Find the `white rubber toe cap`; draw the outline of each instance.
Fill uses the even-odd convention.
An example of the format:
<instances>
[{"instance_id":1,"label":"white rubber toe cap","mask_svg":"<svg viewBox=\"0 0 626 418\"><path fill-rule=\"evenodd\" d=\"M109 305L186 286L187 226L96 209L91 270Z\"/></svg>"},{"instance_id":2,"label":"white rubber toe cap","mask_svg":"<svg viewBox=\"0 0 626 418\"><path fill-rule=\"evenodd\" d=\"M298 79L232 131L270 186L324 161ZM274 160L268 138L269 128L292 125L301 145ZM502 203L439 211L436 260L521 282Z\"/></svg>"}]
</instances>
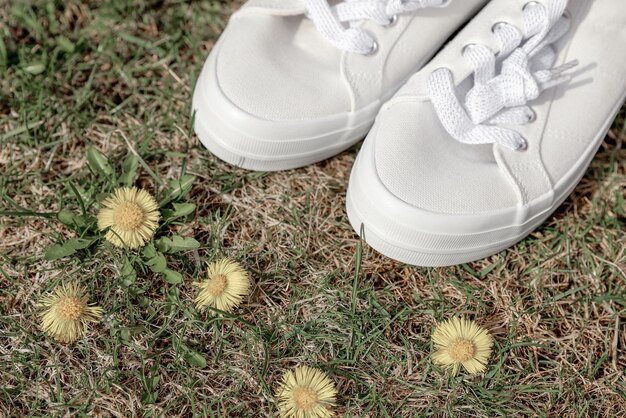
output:
<instances>
[{"instance_id":1,"label":"white rubber toe cap","mask_svg":"<svg viewBox=\"0 0 626 418\"><path fill-rule=\"evenodd\" d=\"M248 58L238 65L233 61L235 57L246 53L239 44L229 45L232 38L227 31L213 49L203 68L194 91L193 106L195 113L195 130L203 144L213 153L226 162L246 169L269 171L297 168L326 159L348 148L363 138L371 126L380 105L379 100L354 112L348 111L348 105L336 97L348 97L347 88L325 84L320 78L324 72L320 68L308 69L319 75L315 77L301 67L309 65L305 59L291 65L290 71L309 75L309 80L292 80L289 74L280 73L280 54L271 58L268 51L260 57ZM287 56L295 52L291 50L282 61L286 67ZM257 67L258 63L268 67L262 70ZM235 28L240 25L228 25ZM249 43L245 48L252 48ZM325 99L332 96L336 99Z\"/></svg>"},{"instance_id":2,"label":"white rubber toe cap","mask_svg":"<svg viewBox=\"0 0 626 418\"><path fill-rule=\"evenodd\" d=\"M401 106L387 113L387 105L365 142L352 171L347 199L347 212L352 226L358 234L363 226L365 240L378 251L399 261L422 266L444 266L468 262L488 256L508 247L521 239L543 220L536 217L519 223L520 213L525 213L527 209L517 204L516 196L506 178L484 150L451 150L445 135L435 128L437 122L429 112L427 105L412 102L395 104ZM392 124L395 116L404 117L405 124ZM471 172L465 170L464 164L472 164L475 169ZM410 112L413 117L407 118L405 112Z\"/></svg>"}]
</instances>

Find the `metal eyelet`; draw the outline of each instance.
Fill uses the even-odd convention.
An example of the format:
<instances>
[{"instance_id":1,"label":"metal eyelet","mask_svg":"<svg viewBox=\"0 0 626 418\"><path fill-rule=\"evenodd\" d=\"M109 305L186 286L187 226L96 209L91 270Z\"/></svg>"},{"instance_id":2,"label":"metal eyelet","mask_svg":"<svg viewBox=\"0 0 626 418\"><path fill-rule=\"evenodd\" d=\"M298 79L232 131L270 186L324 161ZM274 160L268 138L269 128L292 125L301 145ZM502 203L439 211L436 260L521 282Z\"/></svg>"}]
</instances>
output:
<instances>
[{"instance_id":1,"label":"metal eyelet","mask_svg":"<svg viewBox=\"0 0 626 418\"><path fill-rule=\"evenodd\" d=\"M477 46L477 44L475 43L468 43L470 44L466 44L462 49L461 54L464 55L466 54L468 50Z\"/></svg>"},{"instance_id":2,"label":"metal eyelet","mask_svg":"<svg viewBox=\"0 0 626 418\"><path fill-rule=\"evenodd\" d=\"M491 29L491 32L495 34L500 28L510 25L510 24L506 22L501 21L494 24Z\"/></svg>"},{"instance_id":3,"label":"metal eyelet","mask_svg":"<svg viewBox=\"0 0 626 418\"><path fill-rule=\"evenodd\" d=\"M370 51L363 55L367 56L371 56L374 55L378 51L379 47L378 43L375 41L374 40Z\"/></svg>"},{"instance_id":4,"label":"metal eyelet","mask_svg":"<svg viewBox=\"0 0 626 418\"><path fill-rule=\"evenodd\" d=\"M529 1L523 6L522 10L525 11L530 8L532 7L536 7L536 6L540 5L540 2L536 1Z\"/></svg>"},{"instance_id":5,"label":"metal eyelet","mask_svg":"<svg viewBox=\"0 0 626 418\"><path fill-rule=\"evenodd\" d=\"M537 116L535 112L531 109L530 108L527 117L527 123L532 123L536 121L537 120Z\"/></svg>"},{"instance_id":6,"label":"metal eyelet","mask_svg":"<svg viewBox=\"0 0 626 418\"><path fill-rule=\"evenodd\" d=\"M389 18L389 22L382 26L387 27L391 27L395 25L397 23L398 19L398 15L396 13Z\"/></svg>"},{"instance_id":7,"label":"metal eyelet","mask_svg":"<svg viewBox=\"0 0 626 418\"><path fill-rule=\"evenodd\" d=\"M527 150L528 148L528 144L526 140L522 139L522 141L520 145L516 150L517 151L522 152Z\"/></svg>"}]
</instances>

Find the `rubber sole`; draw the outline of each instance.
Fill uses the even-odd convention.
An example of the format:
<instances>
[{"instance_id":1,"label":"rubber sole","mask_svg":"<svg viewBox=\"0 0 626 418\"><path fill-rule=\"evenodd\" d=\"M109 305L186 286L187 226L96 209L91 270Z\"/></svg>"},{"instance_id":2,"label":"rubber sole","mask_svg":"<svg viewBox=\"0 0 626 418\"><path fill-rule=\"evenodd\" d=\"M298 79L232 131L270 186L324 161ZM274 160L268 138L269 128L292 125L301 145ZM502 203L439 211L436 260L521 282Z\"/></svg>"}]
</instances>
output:
<instances>
[{"instance_id":1,"label":"rubber sole","mask_svg":"<svg viewBox=\"0 0 626 418\"><path fill-rule=\"evenodd\" d=\"M268 172L289 170L299 168L325 160L334 156L346 150L363 139L369 129L369 126L361 131L355 133L353 138L348 138L347 141L335 147L325 149L315 153L299 154L272 159L264 155L256 156L245 155L241 150L232 149L223 141L213 134L205 122L201 121L197 121L195 125L195 131L202 144L210 151L221 160L240 168L253 171L264 171Z\"/></svg>"}]
</instances>

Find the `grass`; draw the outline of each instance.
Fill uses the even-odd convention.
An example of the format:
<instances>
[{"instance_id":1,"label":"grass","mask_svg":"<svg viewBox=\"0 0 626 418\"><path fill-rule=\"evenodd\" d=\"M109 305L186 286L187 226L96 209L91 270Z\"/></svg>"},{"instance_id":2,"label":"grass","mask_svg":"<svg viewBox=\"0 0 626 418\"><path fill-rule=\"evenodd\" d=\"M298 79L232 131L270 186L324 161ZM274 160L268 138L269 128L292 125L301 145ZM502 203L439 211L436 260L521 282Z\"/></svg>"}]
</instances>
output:
<instances>
[{"instance_id":1,"label":"grass","mask_svg":"<svg viewBox=\"0 0 626 418\"><path fill-rule=\"evenodd\" d=\"M237 5L214 1L111 0L106 2L0 1L0 292L0 417L53 416L198 416L263 417L277 414L272 391L284 371L302 363L321 368L333 378L339 388L339 414L347 417L474 416L616 417L626 415L626 216L624 208L626 108L622 111L579 187L551 219L519 245L485 260L451 268L413 268L386 259L361 244L347 223L344 208L346 185L357 148L325 162L288 173L249 173L223 164L197 144L189 125L191 90L204 59ZM46 262L43 249L74 234L56 221L55 214L62 209L81 211L79 197L110 190L110 185L93 174L86 163L86 149L93 145L119 165L134 148L154 175L141 166L137 185L162 194L163 184L186 173L198 176L189 198L199 209L188 221L171 225L172 230L200 241L203 247L177 258L173 267L186 274L182 284L174 287L147 270L131 281L120 275L121 253L104 244L81 253L80 257ZM496 338L495 353L485 377L449 377L430 363L430 334L436 322L457 313L477 318ZM75 345L59 345L40 333L34 302L45 292L66 279L78 279L106 311L105 320ZM203 262L225 255L238 259L251 273L254 283L250 298L236 314L217 321L195 312L192 282L202 276ZM206 367L196 367L198 355L207 361Z\"/></svg>"}]
</instances>

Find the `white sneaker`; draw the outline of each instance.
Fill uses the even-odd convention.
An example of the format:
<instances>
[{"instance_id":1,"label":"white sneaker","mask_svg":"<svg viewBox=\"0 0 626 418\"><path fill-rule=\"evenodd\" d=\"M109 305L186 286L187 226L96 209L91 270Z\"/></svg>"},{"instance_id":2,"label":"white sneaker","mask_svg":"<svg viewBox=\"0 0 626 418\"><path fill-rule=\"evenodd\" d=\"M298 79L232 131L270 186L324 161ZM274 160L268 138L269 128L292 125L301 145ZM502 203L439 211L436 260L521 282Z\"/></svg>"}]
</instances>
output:
<instances>
[{"instance_id":1,"label":"white sneaker","mask_svg":"<svg viewBox=\"0 0 626 418\"><path fill-rule=\"evenodd\" d=\"M250 0L232 19L207 60L197 83L193 101L196 131L203 144L218 157L234 165L253 170L277 170L295 168L323 160L348 148L364 137L371 127L382 103L389 98L420 68L432 57L445 41L488 0L360 0L334 1L332 8L326 0Z\"/></svg>"},{"instance_id":2,"label":"white sneaker","mask_svg":"<svg viewBox=\"0 0 626 418\"><path fill-rule=\"evenodd\" d=\"M496 253L518 242L542 223L570 194L583 175L626 97L626 8L622 0L569 0L543 0L539 2L524 0L493 0L428 66L414 76L382 110L358 157L352 173L347 200L347 209L351 224L357 232L364 226L364 238L373 248L390 257L411 264L425 266L452 265L476 260Z\"/></svg>"}]
</instances>

